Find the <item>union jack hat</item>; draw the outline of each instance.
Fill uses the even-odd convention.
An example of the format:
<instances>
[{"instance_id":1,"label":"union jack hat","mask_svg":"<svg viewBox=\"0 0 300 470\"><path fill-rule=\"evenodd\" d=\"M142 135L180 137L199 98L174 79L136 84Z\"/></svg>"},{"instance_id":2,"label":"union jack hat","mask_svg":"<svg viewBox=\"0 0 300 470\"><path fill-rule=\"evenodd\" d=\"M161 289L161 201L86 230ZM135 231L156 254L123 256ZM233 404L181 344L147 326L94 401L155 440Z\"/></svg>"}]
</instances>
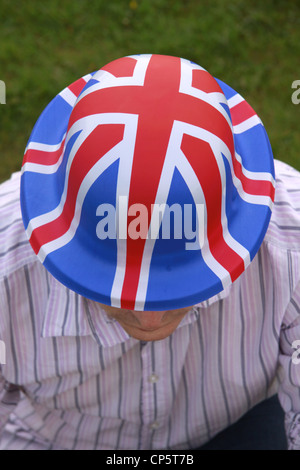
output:
<instances>
[{"instance_id":1,"label":"union jack hat","mask_svg":"<svg viewBox=\"0 0 300 470\"><path fill-rule=\"evenodd\" d=\"M195 305L217 294L239 277L250 263L261 245L270 220L275 188L272 150L263 124L251 106L235 91L220 80L216 79L200 66L182 58L158 55L133 55L116 60L74 82L57 95L43 111L34 128L25 151L21 181L21 208L25 229L32 248L47 270L64 285L85 297L115 307L144 311L167 310Z\"/></svg>"}]
</instances>

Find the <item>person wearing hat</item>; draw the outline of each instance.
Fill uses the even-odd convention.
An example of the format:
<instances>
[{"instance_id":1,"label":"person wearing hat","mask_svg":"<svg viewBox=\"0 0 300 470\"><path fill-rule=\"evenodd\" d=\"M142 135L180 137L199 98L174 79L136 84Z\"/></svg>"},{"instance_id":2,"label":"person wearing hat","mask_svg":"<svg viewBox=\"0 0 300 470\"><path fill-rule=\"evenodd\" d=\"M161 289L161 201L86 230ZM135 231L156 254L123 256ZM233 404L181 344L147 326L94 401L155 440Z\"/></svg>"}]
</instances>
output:
<instances>
[{"instance_id":1,"label":"person wearing hat","mask_svg":"<svg viewBox=\"0 0 300 470\"><path fill-rule=\"evenodd\" d=\"M300 449L300 369L298 351L300 332L300 173L274 158L263 123L248 103L233 89L193 62L175 57L148 54L123 57L74 82L55 97L39 117L28 142L21 171L0 186L0 338L6 348L0 371L0 449L151 449Z\"/></svg>"}]
</instances>

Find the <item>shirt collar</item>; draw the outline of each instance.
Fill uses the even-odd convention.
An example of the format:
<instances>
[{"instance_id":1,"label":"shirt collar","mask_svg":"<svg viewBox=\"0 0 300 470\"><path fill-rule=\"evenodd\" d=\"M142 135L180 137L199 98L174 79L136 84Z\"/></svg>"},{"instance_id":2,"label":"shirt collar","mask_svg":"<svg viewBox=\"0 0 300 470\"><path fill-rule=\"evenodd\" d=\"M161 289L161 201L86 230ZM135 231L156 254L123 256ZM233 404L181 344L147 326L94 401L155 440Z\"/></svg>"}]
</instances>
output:
<instances>
[{"instance_id":1,"label":"shirt collar","mask_svg":"<svg viewBox=\"0 0 300 470\"><path fill-rule=\"evenodd\" d=\"M52 276L49 274L49 294L41 333L43 337L85 336L90 335L103 347L111 347L126 341L139 341L130 337L116 320L110 318L97 302L85 298L64 286ZM215 296L194 306L183 319L177 328L178 329L195 321L199 313L199 309L208 307L220 300L225 298L229 295L231 286L228 287Z\"/></svg>"},{"instance_id":2,"label":"shirt collar","mask_svg":"<svg viewBox=\"0 0 300 470\"><path fill-rule=\"evenodd\" d=\"M91 334L91 331L88 320L85 314L85 305L84 298L66 287L49 274L48 276L49 282L49 291L42 329L42 337L78 336L86 336Z\"/></svg>"},{"instance_id":3,"label":"shirt collar","mask_svg":"<svg viewBox=\"0 0 300 470\"><path fill-rule=\"evenodd\" d=\"M231 284L229 285L219 293L212 297L195 305L196 308L207 308L211 306L213 304L219 301L228 297L231 291L233 284Z\"/></svg>"}]
</instances>

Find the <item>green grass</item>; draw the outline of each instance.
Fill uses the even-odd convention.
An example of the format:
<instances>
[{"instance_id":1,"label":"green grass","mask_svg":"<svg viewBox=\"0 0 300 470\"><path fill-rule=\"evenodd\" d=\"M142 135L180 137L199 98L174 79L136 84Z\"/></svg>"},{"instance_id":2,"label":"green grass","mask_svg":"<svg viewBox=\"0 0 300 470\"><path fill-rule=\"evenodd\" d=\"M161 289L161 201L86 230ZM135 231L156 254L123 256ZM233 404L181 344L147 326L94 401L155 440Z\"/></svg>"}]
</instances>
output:
<instances>
[{"instance_id":1,"label":"green grass","mask_svg":"<svg viewBox=\"0 0 300 470\"><path fill-rule=\"evenodd\" d=\"M121 56L139 53L155 53L180 56L195 61L204 67L213 75L228 83L245 97L261 117L269 136L275 158L283 160L300 170L300 138L299 127L300 105L294 105L291 100L292 90L291 85L294 80L300 79L300 2L289 0L242 1L152 0L111 1L51 0L45 2L0 0L0 79L6 83L6 104L0 104L0 182L7 178L11 173L20 169L25 146L33 126L41 111L55 95L74 80Z\"/></svg>"}]
</instances>

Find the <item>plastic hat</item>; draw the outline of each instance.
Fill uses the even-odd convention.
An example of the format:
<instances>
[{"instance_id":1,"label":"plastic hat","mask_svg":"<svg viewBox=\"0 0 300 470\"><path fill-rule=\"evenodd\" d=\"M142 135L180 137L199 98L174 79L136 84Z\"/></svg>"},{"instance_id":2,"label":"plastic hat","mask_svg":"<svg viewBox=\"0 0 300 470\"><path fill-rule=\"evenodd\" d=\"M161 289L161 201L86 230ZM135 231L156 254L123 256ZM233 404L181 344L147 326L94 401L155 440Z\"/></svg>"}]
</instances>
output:
<instances>
[{"instance_id":1,"label":"plastic hat","mask_svg":"<svg viewBox=\"0 0 300 470\"><path fill-rule=\"evenodd\" d=\"M274 198L274 169L272 153L268 138L260 119L249 105L238 93L195 63L177 57L154 55L136 55L115 60L96 72L81 78L58 94L43 111L34 128L25 151L21 181L21 205L24 224L32 248L47 270L64 285L85 297L109 305L134 310L169 310L197 304L219 293L241 275L258 251L268 227Z\"/></svg>"}]
</instances>

